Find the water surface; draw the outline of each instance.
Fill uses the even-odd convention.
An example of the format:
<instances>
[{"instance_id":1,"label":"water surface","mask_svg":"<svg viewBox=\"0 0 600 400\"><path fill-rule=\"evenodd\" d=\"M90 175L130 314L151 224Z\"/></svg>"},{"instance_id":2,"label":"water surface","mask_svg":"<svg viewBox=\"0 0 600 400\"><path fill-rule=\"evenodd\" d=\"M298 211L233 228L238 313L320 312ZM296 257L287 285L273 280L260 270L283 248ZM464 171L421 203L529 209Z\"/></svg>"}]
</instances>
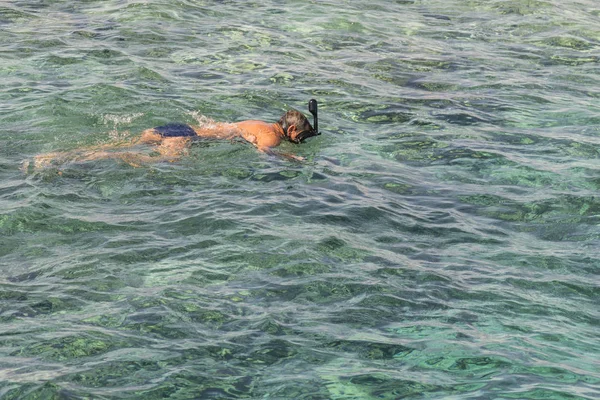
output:
<instances>
[{"instance_id":1,"label":"water surface","mask_svg":"<svg viewBox=\"0 0 600 400\"><path fill-rule=\"evenodd\" d=\"M592 399L600 397L600 262L597 254L600 243L600 7L593 0L399 1L124 1L37 1L5 1L0 4L0 377L0 398L201 399L392 399L405 398ZM259 153L248 144L227 141L198 143L182 161L134 167L114 160L64 164L22 172L22 162L40 154L131 138L144 129L168 122L194 122L207 116L221 122L253 118L275 122L289 106L305 111L308 98L320 100L320 136L302 145L284 144L281 149L307 159L299 163Z\"/></svg>"}]
</instances>

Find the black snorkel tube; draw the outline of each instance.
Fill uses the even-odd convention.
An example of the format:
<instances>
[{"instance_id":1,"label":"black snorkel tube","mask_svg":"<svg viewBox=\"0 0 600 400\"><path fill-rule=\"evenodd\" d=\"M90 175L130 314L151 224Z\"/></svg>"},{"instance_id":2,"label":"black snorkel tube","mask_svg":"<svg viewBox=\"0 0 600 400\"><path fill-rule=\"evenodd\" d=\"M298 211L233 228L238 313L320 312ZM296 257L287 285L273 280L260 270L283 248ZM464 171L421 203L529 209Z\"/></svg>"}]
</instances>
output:
<instances>
[{"instance_id":1,"label":"black snorkel tube","mask_svg":"<svg viewBox=\"0 0 600 400\"><path fill-rule=\"evenodd\" d=\"M315 135L319 135L321 134L318 130L318 104L316 99L313 99L309 100L308 105L309 112L313 115L314 119L313 128Z\"/></svg>"}]
</instances>

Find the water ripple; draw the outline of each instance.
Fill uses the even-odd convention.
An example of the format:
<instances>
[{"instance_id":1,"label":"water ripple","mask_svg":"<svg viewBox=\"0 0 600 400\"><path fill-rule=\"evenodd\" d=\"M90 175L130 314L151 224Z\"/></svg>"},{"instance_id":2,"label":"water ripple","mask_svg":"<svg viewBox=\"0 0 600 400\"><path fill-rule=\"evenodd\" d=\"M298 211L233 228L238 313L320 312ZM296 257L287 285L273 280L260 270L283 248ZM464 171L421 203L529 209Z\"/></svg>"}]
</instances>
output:
<instances>
[{"instance_id":1,"label":"water ripple","mask_svg":"<svg viewBox=\"0 0 600 400\"><path fill-rule=\"evenodd\" d=\"M598 12L589 1L565 4L550 0L343 3L334 1L282 5L278 2L110 2L13 2L1 6L0 117L0 392L1 398L208 398L387 399L427 397L446 398L597 398L600 388L597 304L600 298L596 249L600 243L598 188ZM200 142L181 161L134 168L112 160L85 163L67 162L39 170L22 163L39 154L131 138L145 128L173 121L262 119L275 122L289 106L303 110L312 96L319 99L322 135L300 146L285 143L280 149L307 158L299 164L261 153L241 142Z\"/></svg>"}]
</instances>

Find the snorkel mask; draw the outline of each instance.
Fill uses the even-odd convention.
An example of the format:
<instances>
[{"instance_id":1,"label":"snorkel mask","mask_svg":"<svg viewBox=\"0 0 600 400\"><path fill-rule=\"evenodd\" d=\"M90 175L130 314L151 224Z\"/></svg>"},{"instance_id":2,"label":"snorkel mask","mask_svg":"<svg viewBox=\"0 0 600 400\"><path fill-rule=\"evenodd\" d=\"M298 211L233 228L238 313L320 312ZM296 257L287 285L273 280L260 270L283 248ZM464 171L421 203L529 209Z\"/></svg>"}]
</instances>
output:
<instances>
[{"instance_id":1,"label":"snorkel mask","mask_svg":"<svg viewBox=\"0 0 600 400\"><path fill-rule=\"evenodd\" d=\"M313 116L314 121L312 130L308 130L300 132L296 137L294 141L296 143L301 143L306 139L310 137L316 136L322 134L318 130L318 105L317 100L311 99L308 104L309 111Z\"/></svg>"}]
</instances>

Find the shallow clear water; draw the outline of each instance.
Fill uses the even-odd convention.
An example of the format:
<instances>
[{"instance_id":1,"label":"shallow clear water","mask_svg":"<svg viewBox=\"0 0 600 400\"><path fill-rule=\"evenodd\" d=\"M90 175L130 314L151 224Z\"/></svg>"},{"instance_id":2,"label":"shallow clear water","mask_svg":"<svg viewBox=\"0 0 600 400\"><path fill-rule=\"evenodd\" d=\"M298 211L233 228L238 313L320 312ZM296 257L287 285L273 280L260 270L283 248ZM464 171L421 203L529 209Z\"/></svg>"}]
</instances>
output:
<instances>
[{"instance_id":1,"label":"shallow clear water","mask_svg":"<svg viewBox=\"0 0 600 400\"><path fill-rule=\"evenodd\" d=\"M593 0L345 1L42 1L1 1L0 12L0 398L344 399L451 398L588 399L600 397L600 198L600 5ZM192 123L202 115L226 122L252 118L275 121L288 106L304 111L309 98L319 99L321 136L282 149L308 159L300 163L262 154L240 141L199 143L182 161L134 167L111 159L21 171L22 162L40 154L133 137L143 129L171 121Z\"/></svg>"}]
</instances>

